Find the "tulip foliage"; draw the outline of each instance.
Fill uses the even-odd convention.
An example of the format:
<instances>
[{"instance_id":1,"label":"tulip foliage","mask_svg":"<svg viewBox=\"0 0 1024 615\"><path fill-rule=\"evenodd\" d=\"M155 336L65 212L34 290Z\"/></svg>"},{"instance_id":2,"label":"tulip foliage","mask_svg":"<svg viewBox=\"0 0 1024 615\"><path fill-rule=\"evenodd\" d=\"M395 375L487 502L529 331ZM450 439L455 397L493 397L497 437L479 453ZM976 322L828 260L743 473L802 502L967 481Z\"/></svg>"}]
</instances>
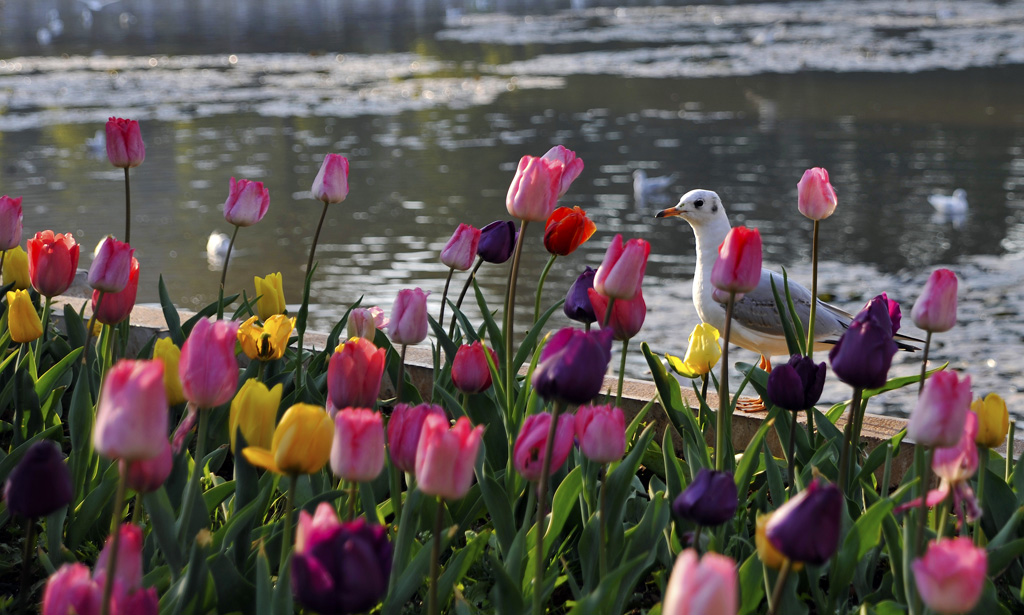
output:
<instances>
[{"instance_id":1,"label":"tulip foliage","mask_svg":"<svg viewBox=\"0 0 1024 615\"><path fill-rule=\"evenodd\" d=\"M601 226L580 208L555 208L585 167L576 153L558 145L542 157L522 157L505 201L512 220L458 227L438 257L465 286L442 301L452 319L428 312L428 293L413 287L398 292L390 312L356 303L316 345L304 346L316 239L299 310L289 313L280 272L255 279L256 295L229 293L184 322L162 280L158 286L167 329L129 357L126 343L141 268L127 243L105 239L89 273L95 293L65 307L55 328L50 305L73 281L80 249L70 233L37 232L20 258L21 198L0 200L5 299L0 317L0 480L5 483L0 527L16 545L19 591L1 605L48 615L150 613L431 613L716 613L1018 613L1024 573L1024 469L996 451L1011 424L1002 398L971 394L970 379L942 369L890 379L900 307L884 294L867 303L828 356L831 373L805 349L804 327L785 287L774 289L792 357L773 372L727 360L727 338L708 324L694 330L683 358L668 358L680 381L642 340L646 308L641 285L651 245L642 238L614 237L602 263L588 262L579 247ZM516 336L474 280L477 270L511 261L507 312L518 302L515 283L522 250L548 250L578 280L545 306L538 288L533 325ZM721 248L713 282L732 300L759 280L761 242L756 230L742 229ZM861 436L867 402L901 385L922 387L907 430L872 448ZM759 429L734 449L730 420L740 394L711 399L715 365L739 370L766 405ZM923 291L912 316L929 338L956 325L956 274L942 269ZM658 392L652 400L625 399L611 376L636 337ZM225 214L236 227L260 223L270 202L260 183L234 179ZM819 224L838 202L824 169L814 169L800 182L799 211ZM348 159L328 153L310 191L326 207L348 201ZM134 168L145 158L138 123L114 119L107 129L124 132L109 156L115 167ZM405 368L407 348L430 344L435 365L428 375ZM825 378L836 378L851 387L851 400L819 408ZM559 310L579 325L557 329L549 320ZM477 304L478 323L462 309L464 299ZM529 234L527 222L547 222L543 234Z\"/></svg>"}]
</instances>

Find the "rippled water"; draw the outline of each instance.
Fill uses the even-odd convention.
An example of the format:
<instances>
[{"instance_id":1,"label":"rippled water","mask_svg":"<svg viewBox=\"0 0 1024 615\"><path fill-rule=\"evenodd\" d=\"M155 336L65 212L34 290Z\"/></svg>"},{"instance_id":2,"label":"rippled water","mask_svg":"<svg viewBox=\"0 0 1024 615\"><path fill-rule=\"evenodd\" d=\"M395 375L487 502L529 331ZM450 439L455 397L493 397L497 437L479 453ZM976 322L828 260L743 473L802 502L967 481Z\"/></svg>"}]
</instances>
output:
<instances>
[{"instance_id":1,"label":"rippled water","mask_svg":"<svg viewBox=\"0 0 1024 615\"><path fill-rule=\"evenodd\" d=\"M583 157L587 167L562 204L583 206L597 222L599 233L575 255L558 260L544 297L557 299L586 263L595 268L614 233L645 237L654 244L645 288L652 311L644 336L661 349L677 351L696 319L688 297L694 259L692 236L684 222L652 218L688 188L719 190L734 222L757 226L765 237L766 261L798 269L807 261L810 225L795 210L795 182L810 165L829 168L841 207L822 227L824 256L841 279L844 264L860 264L855 285L833 279L837 302L854 305L878 290L910 302L932 266L1024 252L1024 2L805 2L698 5L644 2L616 10L601 2L297 2L286 12L275 2L222 3L122 1L88 13L79 0L0 3L0 192L25 196L25 230L70 230L89 248L106 232L123 233L123 175L87 144L110 114L140 119L147 146L146 163L132 172L133 238L142 264L141 301L155 301L158 274L183 307L199 307L215 298L220 271L208 263L205 248L211 230L230 231L220 212L231 176L262 180L271 190L271 209L264 221L240 232L227 286L252 292L252 276L281 270L290 303L297 303L307 250L321 208L307 192L324 153L340 152L352 160L350 199L330 209L321 242L312 316L316 327L326 328L356 299L389 306L398 289L415 285L431 290L436 312L446 272L436 255L459 221L479 226L507 215L502 204L518 158L562 143ZM641 206L633 200L632 172L639 168L651 175L679 174L667 194ZM928 194L966 189L971 209L964 221L938 219L927 202ZM546 256L537 224L529 229L521 300L527 305ZM480 276L493 306L500 302L506 268L484 267ZM988 351L974 346L969 364L984 365ZM872 288L874 277L881 276L906 287ZM57 13L61 33L40 37ZM1017 267L995 275L1023 281Z\"/></svg>"}]
</instances>

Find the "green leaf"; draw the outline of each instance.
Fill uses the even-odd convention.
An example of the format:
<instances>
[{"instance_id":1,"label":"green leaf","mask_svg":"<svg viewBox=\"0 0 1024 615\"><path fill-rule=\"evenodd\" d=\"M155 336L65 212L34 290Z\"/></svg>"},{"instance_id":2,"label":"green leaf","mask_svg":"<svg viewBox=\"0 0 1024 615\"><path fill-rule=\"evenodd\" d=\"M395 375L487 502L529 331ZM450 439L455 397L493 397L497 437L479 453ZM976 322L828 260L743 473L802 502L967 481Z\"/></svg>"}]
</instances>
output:
<instances>
[{"instance_id":1,"label":"green leaf","mask_svg":"<svg viewBox=\"0 0 1024 615\"><path fill-rule=\"evenodd\" d=\"M226 481L208 490L202 494L207 512L207 514L212 514L213 511L235 491L235 481L231 481Z\"/></svg>"},{"instance_id":2,"label":"green leaf","mask_svg":"<svg viewBox=\"0 0 1024 615\"><path fill-rule=\"evenodd\" d=\"M448 336L442 325L437 322L431 315L428 315L428 321L435 334L436 338L444 351L448 363L452 362L458 349L456 345Z\"/></svg>"},{"instance_id":3,"label":"green leaf","mask_svg":"<svg viewBox=\"0 0 1024 615\"><path fill-rule=\"evenodd\" d=\"M476 279L474 279L473 286L478 306L490 339L490 345L496 352L498 356L500 365L505 365L505 347L504 338L502 334L502 329L496 324Z\"/></svg>"},{"instance_id":4,"label":"green leaf","mask_svg":"<svg viewBox=\"0 0 1024 615\"><path fill-rule=\"evenodd\" d=\"M171 300L162 275L160 275L158 285L159 298L164 316L170 336L174 343L180 347L185 342L185 336L181 328L180 317L177 309Z\"/></svg>"},{"instance_id":5,"label":"green leaf","mask_svg":"<svg viewBox=\"0 0 1024 615\"><path fill-rule=\"evenodd\" d=\"M835 572L830 580L830 588L847 588L852 582L857 564L867 553L872 548L878 545L881 526L885 518L889 516L895 505L893 500L887 498L878 501L859 517L847 534L837 555L838 559L835 568Z\"/></svg>"},{"instance_id":6,"label":"green leaf","mask_svg":"<svg viewBox=\"0 0 1024 615\"><path fill-rule=\"evenodd\" d=\"M582 467L575 467L565 478L558 487L555 492L543 542L543 556L542 561L546 562L552 547L558 538L570 514L576 510L580 493L582 489ZM531 545L527 567L527 571L533 571L536 560L536 549L531 546L536 545L538 528L535 523L530 529L526 538L526 544ZM523 584L532 583L532 576L528 575ZM613 502L612 496L608 499Z\"/></svg>"},{"instance_id":7,"label":"green leaf","mask_svg":"<svg viewBox=\"0 0 1024 615\"><path fill-rule=\"evenodd\" d=\"M770 494L773 502L779 506L786 501L786 493L779 464L770 451L767 442L762 442L762 447L766 472L767 482L769 486Z\"/></svg>"},{"instance_id":8,"label":"green leaf","mask_svg":"<svg viewBox=\"0 0 1024 615\"><path fill-rule=\"evenodd\" d=\"M744 509L750 488L752 478L758 467L760 446L768 430L772 425L773 419L769 418L764 420L753 437L748 444L736 468L735 479L740 500L740 510Z\"/></svg>"},{"instance_id":9,"label":"green leaf","mask_svg":"<svg viewBox=\"0 0 1024 615\"><path fill-rule=\"evenodd\" d=\"M454 587L461 582L471 567L481 557L491 533L485 530L479 534L464 546L458 549L455 554L447 563L438 581L438 604L443 613L452 594Z\"/></svg>"},{"instance_id":10,"label":"green leaf","mask_svg":"<svg viewBox=\"0 0 1024 615\"><path fill-rule=\"evenodd\" d=\"M35 383L35 392L39 399L46 398L57 385L59 380L72 366L79 357L82 351L81 346L73 350L41 376Z\"/></svg>"},{"instance_id":11,"label":"green leaf","mask_svg":"<svg viewBox=\"0 0 1024 615\"><path fill-rule=\"evenodd\" d=\"M1024 538L1020 538L1009 542L996 548L988 548L988 573L991 578L996 578L1015 560L1024 554Z\"/></svg>"},{"instance_id":12,"label":"green leaf","mask_svg":"<svg viewBox=\"0 0 1024 615\"><path fill-rule=\"evenodd\" d=\"M539 338L547 321L556 309L560 308L564 302L564 298L550 307L542 313L537 321L531 328L520 345L514 357L512 368L513 373L517 373L525 362L527 357L533 352Z\"/></svg>"},{"instance_id":13,"label":"green leaf","mask_svg":"<svg viewBox=\"0 0 1024 615\"><path fill-rule=\"evenodd\" d=\"M512 507L504 490L495 478L484 472L477 472L478 480L484 501L498 540L499 545L503 554L507 554L516 535L515 522L512 515Z\"/></svg>"},{"instance_id":14,"label":"green leaf","mask_svg":"<svg viewBox=\"0 0 1024 615\"><path fill-rule=\"evenodd\" d=\"M779 313L780 319L787 345L788 351L790 355L803 354L797 335L793 328L792 320L782 306L787 304L783 302L775 283L774 276L770 276L770 282L775 304ZM786 278L785 270L783 268L783 275L786 282L785 291L786 289L787 299L791 300L788 290L788 281Z\"/></svg>"},{"instance_id":15,"label":"green leaf","mask_svg":"<svg viewBox=\"0 0 1024 615\"><path fill-rule=\"evenodd\" d=\"M920 372L913 375L889 379L882 387L875 389L868 389L864 390L862 399L865 401L870 398L885 392L894 390L918 383L921 379ZM926 377L944 369L948 366L948 362L938 367L927 372Z\"/></svg>"},{"instance_id":16,"label":"green leaf","mask_svg":"<svg viewBox=\"0 0 1024 615\"><path fill-rule=\"evenodd\" d=\"M272 606L272 584L269 561L265 550L261 544L258 550L256 572L256 615L273 615Z\"/></svg>"},{"instance_id":17,"label":"green leaf","mask_svg":"<svg viewBox=\"0 0 1024 615\"><path fill-rule=\"evenodd\" d=\"M119 476L117 463L111 463L103 475L101 483L88 493L76 511L73 519L68 525L66 533L66 546L73 551L77 549L87 533L91 530L104 527L108 520L99 518L105 507L114 494Z\"/></svg>"},{"instance_id":18,"label":"green leaf","mask_svg":"<svg viewBox=\"0 0 1024 615\"><path fill-rule=\"evenodd\" d=\"M143 502L155 535L160 551L175 575L184 565L184 558L177 541L173 508L171 504L165 489L162 485L158 490L143 495Z\"/></svg>"},{"instance_id":19,"label":"green leaf","mask_svg":"<svg viewBox=\"0 0 1024 615\"><path fill-rule=\"evenodd\" d=\"M737 615L749 615L757 612L758 608L765 597L765 591L763 583L763 564L754 551L740 567L738 575L741 603Z\"/></svg>"},{"instance_id":20,"label":"green leaf","mask_svg":"<svg viewBox=\"0 0 1024 615\"><path fill-rule=\"evenodd\" d=\"M681 437L691 445L693 452L697 453L697 457L688 457L688 462L692 472L696 472L700 467L710 468L712 465L704 437L689 406L683 401L679 385L675 378L668 374L660 358L651 351L649 346L645 341L641 347L652 373L661 403L667 415Z\"/></svg>"}]
</instances>

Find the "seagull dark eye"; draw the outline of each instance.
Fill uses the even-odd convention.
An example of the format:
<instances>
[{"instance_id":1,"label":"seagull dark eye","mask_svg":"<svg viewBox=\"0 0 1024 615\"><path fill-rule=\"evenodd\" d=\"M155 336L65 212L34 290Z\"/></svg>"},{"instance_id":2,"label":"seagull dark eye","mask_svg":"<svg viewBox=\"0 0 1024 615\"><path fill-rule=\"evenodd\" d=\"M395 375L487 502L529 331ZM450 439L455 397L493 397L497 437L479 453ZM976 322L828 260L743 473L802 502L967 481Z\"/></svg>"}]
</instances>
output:
<instances>
[{"instance_id":1,"label":"seagull dark eye","mask_svg":"<svg viewBox=\"0 0 1024 615\"><path fill-rule=\"evenodd\" d=\"M703 199L699 199L694 202L695 207L697 208L701 208L704 204L704 200Z\"/></svg>"}]
</instances>

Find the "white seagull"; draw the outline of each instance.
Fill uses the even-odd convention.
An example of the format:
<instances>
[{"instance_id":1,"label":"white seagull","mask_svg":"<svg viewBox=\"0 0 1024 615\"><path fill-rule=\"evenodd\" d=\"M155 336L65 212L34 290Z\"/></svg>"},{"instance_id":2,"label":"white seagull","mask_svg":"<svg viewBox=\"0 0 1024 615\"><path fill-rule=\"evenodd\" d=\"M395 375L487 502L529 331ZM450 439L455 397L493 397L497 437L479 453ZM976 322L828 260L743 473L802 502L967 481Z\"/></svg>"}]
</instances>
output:
<instances>
[{"instance_id":1,"label":"white seagull","mask_svg":"<svg viewBox=\"0 0 1024 615\"><path fill-rule=\"evenodd\" d=\"M678 175L675 172L668 176L648 177L646 171L642 169L638 169L633 172L633 177L634 199L639 204L643 204L648 200L667 190L675 181Z\"/></svg>"}]
</instances>

